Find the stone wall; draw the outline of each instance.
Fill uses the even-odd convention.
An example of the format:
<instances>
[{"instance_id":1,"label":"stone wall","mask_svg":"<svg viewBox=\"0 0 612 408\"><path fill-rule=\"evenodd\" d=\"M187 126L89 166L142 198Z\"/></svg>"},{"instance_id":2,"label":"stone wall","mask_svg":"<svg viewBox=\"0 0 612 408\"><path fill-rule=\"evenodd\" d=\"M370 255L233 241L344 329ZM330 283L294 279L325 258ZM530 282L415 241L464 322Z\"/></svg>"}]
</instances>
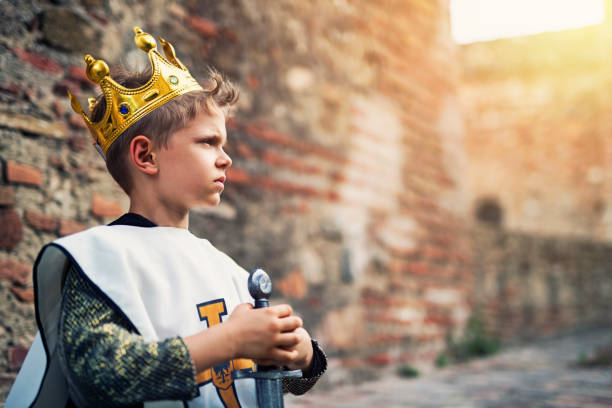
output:
<instances>
[{"instance_id":1,"label":"stone wall","mask_svg":"<svg viewBox=\"0 0 612 408\"><path fill-rule=\"evenodd\" d=\"M473 228L475 284L474 288L473 309L481 318L490 334L506 342L518 342L593 326L608 327L612 324L610 312L610 300L612 296L612 246L607 243L577 238L543 237L517 232L510 232L487 227Z\"/></svg>"}]
</instances>

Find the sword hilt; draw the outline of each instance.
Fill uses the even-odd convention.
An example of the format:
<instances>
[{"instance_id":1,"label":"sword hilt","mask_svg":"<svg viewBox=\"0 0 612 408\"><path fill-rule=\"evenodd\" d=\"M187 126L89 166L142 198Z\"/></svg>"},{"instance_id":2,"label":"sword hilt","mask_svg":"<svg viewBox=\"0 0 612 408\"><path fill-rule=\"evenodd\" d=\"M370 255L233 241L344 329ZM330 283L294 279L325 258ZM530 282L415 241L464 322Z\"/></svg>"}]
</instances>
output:
<instances>
[{"instance_id":1,"label":"sword hilt","mask_svg":"<svg viewBox=\"0 0 612 408\"><path fill-rule=\"evenodd\" d=\"M250 371L250 369L234 371L231 376L235 379L246 378L254 378L256 383L257 399L259 408L284 408L282 386L282 378L290 377L297 378L302 377L302 370L297 370L287 371L280 367L270 366L258 366L256 372ZM257 268L249 275L248 282L248 289L255 302L254 308L268 307L269 303L268 299L272 291L272 284L268 275L263 269Z\"/></svg>"}]
</instances>

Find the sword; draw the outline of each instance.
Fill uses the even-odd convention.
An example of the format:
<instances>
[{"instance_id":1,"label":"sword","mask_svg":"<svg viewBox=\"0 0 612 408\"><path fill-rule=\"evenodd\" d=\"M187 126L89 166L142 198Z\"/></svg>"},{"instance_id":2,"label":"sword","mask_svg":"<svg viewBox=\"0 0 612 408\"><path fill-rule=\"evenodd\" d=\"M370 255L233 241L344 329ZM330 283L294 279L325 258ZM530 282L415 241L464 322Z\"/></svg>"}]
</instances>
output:
<instances>
[{"instance_id":1,"label":"sword","mask_svg":"<svg viewBox=\"0 0 612 408\"><path fill-rule=\"evenodd\" d=\"M282 387L282 379L291 377L298 378L303 376L301 370L296 370L288 371L276 366L257 366L257 370L254 372L247 369L235 371L231 374L234 379L249 378L254 378L256 386L257 402L259 408L283 408L284 406ZM272 283L267 273L262 269L258 268L249 274L248 283L248 291L255 300L255 308L269 307L269 303L268 299L272 291Z\"/></svg>"}]
</instances>

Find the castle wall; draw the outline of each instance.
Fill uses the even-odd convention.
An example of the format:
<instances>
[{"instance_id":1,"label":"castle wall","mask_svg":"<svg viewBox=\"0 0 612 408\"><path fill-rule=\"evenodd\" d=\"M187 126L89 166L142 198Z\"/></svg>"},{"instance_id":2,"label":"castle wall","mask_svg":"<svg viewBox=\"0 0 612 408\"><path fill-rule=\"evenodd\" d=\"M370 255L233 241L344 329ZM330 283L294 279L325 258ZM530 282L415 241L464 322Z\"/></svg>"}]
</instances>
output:
<instances>
[{"instance_id":1,"label":"castle wall","mask_svg":"<svg viewBox=\"0 0 612 408\"><path fill-rule=\"evenodd\" d=\"M405 363L427 368L444 348L447 334L459 335L472 312L485 307L490 329L511 339L523 335L523 326L515 323L508 332L493 324L531 303L533 297L521 294L520 259L530 253L531 283L545 282L550 264L546 248L525 252L524 247L545 248L547 241L527 233L475 228L470 220L476 198L489 193L505 172L489 170L474 140L482 135L475 112L482 104L490 83L459 70L471 60L466 49L459 50L450 39L447 1L309 2L282 0L217 2L204 0L128 2L113 0L27 1L17 7L11 2L0 3L0 85L0 158L2 162L0 193L0 389L7 392L35 332L31 267L39 249L48 241L112 220L127 210L128 200L108 175L79 117L73 113L65 96L67 88L83 102L96 91L85 78L82 56L87 52L114 64L147 64L143 53L133 46L132 25L173 42L179 57L197 78L205 74L206 64L213 65L240 86L241 98L237 112L228 123L228 151L234 161L220 207L193 210L189 229L210 241L249 270L261 266L271 274L276 288L274 302L290 302L330 355L331 369L320 387L366 379ZM574 280L565 273L610 280L605 245L583 241L583 249L572 252L553 268L554 302L538 301L530 333L544 327L539 315L573 297ZM595 312L580 316L572 309L549 333L583 324L601 324L600 297L586 298L582 307ZM549 229L554 254L570 251L574 244L561 235L566 228ZM507 195L499 195L510 228L520 227L520 214L509 211ZM516 293L507 310L494 302L495 295L512 290ZM587 149L603 167L603 138L594 136L598 144ZM587 237L604 237L585 226L600 223L575 220ZM595 189L587 186L576 200L593 200ZM551 172L545 172L536 182L550 184ZM515 269L502 269L509 259L519 263ZM522 194L517 174L512 193ZM490 174L486 182L473 176L477 173ZM593 260L579 268L583 254ZM564 193L574 193L570 183Z\"/></svg>"}]
</instances>

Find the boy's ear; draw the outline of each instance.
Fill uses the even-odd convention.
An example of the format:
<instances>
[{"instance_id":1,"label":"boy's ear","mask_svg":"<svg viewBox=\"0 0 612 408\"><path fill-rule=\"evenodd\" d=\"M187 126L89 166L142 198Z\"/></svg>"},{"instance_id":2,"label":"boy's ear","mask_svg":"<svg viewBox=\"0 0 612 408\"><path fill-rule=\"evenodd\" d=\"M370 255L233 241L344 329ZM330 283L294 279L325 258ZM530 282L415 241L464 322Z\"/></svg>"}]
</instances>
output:
<instances>
[{"instance_id":1,"label":"boy's ear","mask_svg":"<svg viewBox=\"0 0 612 408\"><path fill-rule=\"evenodd\" d=\"M129 158L136 168L146 174L151 175L157 174L158 170L158 164L156 152L154 149L153 142L147 137L143 135L137 135L131 140L129 148Z\"/></svg>"}]
</instances>

